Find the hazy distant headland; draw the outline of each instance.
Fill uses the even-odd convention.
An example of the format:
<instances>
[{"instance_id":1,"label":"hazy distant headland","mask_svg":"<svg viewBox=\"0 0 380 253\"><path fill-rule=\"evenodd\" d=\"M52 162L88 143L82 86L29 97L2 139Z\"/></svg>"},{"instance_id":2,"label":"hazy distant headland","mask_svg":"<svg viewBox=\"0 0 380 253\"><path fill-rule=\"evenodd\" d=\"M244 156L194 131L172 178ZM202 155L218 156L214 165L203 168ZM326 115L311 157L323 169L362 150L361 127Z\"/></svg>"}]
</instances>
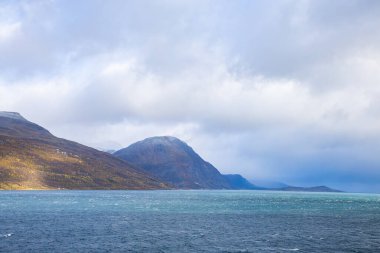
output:
<instances>
[{"instance_id":1,"label":"hazy distant headland","mask_svg":"<svg viewBox=\"0 0 380 253\"><path fill-rule=\"evenodd\" d=\"M258 190L309 191L338 191L325 186L311 187L307 188L290 186L282 184L277 187L265 187L254 184L239 174L222 175L211 163L204 161L189 145L175 137L167 136L151 137L112 153L103 152L75 142L55 137L46 129L27 120L18 113L14 112L0 112L0 189L205 189Z\"/></svg>"}]
</instances>

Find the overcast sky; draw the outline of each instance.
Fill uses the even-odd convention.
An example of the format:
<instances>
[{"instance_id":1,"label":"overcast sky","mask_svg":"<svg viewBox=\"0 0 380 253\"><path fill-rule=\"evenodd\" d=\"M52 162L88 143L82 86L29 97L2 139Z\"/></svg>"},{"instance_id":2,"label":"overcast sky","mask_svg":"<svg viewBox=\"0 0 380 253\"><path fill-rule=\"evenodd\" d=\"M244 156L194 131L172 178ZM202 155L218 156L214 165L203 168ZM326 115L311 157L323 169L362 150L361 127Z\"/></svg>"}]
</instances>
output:
<instances>
[{"instance_id":1,"label":"overcast sky","mask_svg":"<svg viewBox=\"0 0 380 253\"><path fill-rule=\"evenodd\" d=\"M273 180L302 186L323 185L354 191L380 191L380 1L352 0L280 1L231 1L227 0L151 1L102 0L74 1L4 1L0 1L0 110L19 112L28 119L45 127L57 136L77 141L93 147L105 149L118 149L150 136L171 135L181 138L224 173L240 173L249 178Z\"/></svg>"}]
</instances>

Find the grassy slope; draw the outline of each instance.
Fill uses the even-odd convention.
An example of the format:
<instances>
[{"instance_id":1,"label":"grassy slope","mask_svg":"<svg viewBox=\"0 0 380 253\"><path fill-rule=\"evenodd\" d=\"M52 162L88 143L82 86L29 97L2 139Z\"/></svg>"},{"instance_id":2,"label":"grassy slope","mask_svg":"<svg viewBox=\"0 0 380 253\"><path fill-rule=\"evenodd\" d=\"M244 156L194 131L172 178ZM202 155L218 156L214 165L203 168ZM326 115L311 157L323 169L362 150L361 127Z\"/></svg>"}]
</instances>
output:
<instances>
[{"instance_id":1,"label":"grassy slope","mask_svg":"<svg viewBox=\"0 0 380 253\"><path fill-rule=\"evenodd\" d=\"M109 154L81 145L77 143L54 137L49 132L39 129L38 133L33 130L23 129L24 122L12 121L10 125L8 118L6 123L0 121L0 189L111 189L164 189L169 187L160 181L136 170L129 164L116 158ZM15 128L17 132L13 131Z\"/></svg>"}]
</instances>

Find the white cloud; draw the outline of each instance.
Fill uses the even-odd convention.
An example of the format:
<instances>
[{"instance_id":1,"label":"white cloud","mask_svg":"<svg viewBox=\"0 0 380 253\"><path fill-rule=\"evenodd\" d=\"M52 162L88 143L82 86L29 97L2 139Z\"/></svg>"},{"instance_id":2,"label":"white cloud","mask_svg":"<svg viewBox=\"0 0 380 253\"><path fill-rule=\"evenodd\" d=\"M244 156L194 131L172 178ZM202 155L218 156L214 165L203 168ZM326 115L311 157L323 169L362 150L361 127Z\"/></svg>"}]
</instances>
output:
<instances>
[{"instance_id":1,"label":"white cloud","mask_svg":"<svg viewBox=\"0 0 380 253\"><path fill-rule=\"evenodd\" d=\"M21 24L18 22L16 23L0 23L0 43L3 43L10 40L13 37L20 31Z\"/></svg>"}]
</instances>

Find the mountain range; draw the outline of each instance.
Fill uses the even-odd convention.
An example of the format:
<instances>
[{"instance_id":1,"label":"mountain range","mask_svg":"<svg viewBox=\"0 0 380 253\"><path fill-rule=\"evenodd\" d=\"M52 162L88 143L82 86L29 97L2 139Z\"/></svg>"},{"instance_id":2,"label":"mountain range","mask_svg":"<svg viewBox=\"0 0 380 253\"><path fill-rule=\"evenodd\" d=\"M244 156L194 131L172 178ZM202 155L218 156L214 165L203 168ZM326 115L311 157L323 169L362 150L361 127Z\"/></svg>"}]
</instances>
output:
<instances>
[{"instance_id":1,"label":"mountain range","mask_svg":"<svg viewBox=\"0 0 380 253\"><path fill-rule=\"evenodd\" d=\"M151 137L133 144L115 152L103 152L78 143L56 137L43 127L27 120L18 113L12 112L0 112L0 189L243 189L258 190L271 189L289 191L336 191L324 186L306 188L290 186L281 183L275 184L280 187L263 187L255 184L238 174L223 175L210 163L201 158L192 148L178 138L169 136Z\"/></svg>"}]
</instances>

